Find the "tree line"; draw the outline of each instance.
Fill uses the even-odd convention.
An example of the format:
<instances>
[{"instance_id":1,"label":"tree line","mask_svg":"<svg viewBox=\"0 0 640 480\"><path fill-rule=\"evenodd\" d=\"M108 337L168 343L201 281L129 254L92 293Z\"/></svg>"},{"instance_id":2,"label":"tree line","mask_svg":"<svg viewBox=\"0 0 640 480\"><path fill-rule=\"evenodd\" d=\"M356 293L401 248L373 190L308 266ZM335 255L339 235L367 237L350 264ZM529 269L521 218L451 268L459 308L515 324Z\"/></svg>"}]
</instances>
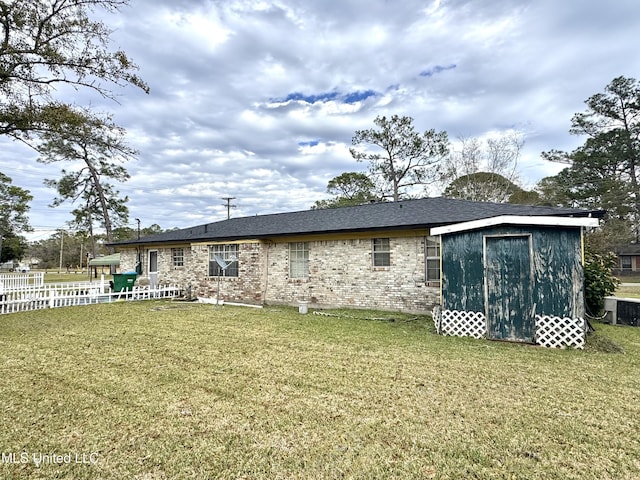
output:
<instances>
[{"instance_id":1,"label":"tree line","mask_svg":"<svg viewBox=\"0 0 640 480\"><path fill-rule=\"evenodd\" d=\"M57 268L78 270L86 267L89 260L108 253L104 245L107 239L105 234L97 234L90 236L85 231L68 231L60 229L46 239L33 242L26 247L22 257L37 259L37 268L42 269L52 269ZM114 227L112 234L112 241L128 240L136 238L138 234L142 237L160 233L164 231L159 225L154 224L141 228L139 232L134 228L126 226Z\"/></svg>"},{"instance_id":2,"label":"tree line","mask_svg":"<svg viewBox=\"0 0 640 480\"><path fill-rule=\"evenodd\" d=\"M446 132L427 130L421 133L414 127L412 118L407 116L379 116L373 121L377 128L356 131L352 139L351 155L358 162L368 162L367 172L346 172L328 181L327 191L333 198L316 201L312 208L333 208L377 201L391 201L428 196L430 187L443 186L443 196L468 200L605 210L603 226L588 237L593 251L606 251L616 246L640 241L640 85L637 79L620 76L612 80L601 93L594 94L585 101L586 109L572 116L570 134L586 137L585 144L570 152L551 150L541 154L545 160L566 165L557 175L545 177L529 190L522 188L518 173L518 165L524 143L523 134L511 132L489 139L461 138L453 148Z\"/></svg>"}]
</instances>

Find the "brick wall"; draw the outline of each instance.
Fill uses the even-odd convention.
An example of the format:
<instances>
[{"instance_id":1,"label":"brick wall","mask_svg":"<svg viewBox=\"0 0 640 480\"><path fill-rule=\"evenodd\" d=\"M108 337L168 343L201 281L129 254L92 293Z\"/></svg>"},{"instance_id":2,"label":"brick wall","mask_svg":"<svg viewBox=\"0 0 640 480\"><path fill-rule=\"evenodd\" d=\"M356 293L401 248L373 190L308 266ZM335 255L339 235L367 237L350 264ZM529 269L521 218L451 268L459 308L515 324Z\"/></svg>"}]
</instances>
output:
<instances>
[{"instance_id":1,"label":"brick wall","mask_svg":"<svg viewBox=\"0 0 640 480\"><path fill-rule=\"evenodd\" d=\"M190 292L193 297L216 298L218 290L218 277L209 277L209 246L204 244L174 246L173 248L182 248L184 253L184 266L174 266L171 247L145 248L143 254L143 272L140 279L148 278L148 250L158 250L158 282L168 282L177 284ZM220 277L220 296L224 301L257 304L263 303L263 281L262 268L263 262L260 255L263 246L258 242L239 244L239 271L237 277ZM136 256L135 249L122 249L121 254L121 268L135 270Z\"/></svg>"},{"instance_id":2,"label":"brick wall","mask_svg":"<svg viewBox=\"0 0 640 480\"><path fill-rule=\"evenodd\" d=\"M433 305L439 303L439 287L428 287L425 283L424 237L391 237L390 242L390 267L373 267L371 238L309 241L309 276L306 280L289 278L289 243L275 243L268 246L269 253L268 277L266 303L278 303L295 304L300 300L309 300L311 305L415 311L430 311Z\"/></svg>"},{"instance_id":3,"label":"brick wall","mask_svg":"<svg viewBox=\"0 0 640 480\"><path fill-rule=\"evenodd\" d=\"M425 273L424 236L390 237L390 267L373 267L371 238L356 238L309 241L309 276L305 279L290 278L289 265L289 242L250 242L238 244L239 276L222 278L220 284L220 297L226 301L256 304L285 304L296 305L301 300L309 300L312 307L347 307L426 312L439 302L439 286L426 286ZM172 266L171 248L158 248L158 280L180 284L184 288L190 287L193 296L216 298L219 278L208 276L209 249L207 245L184 246L184 267ZM126 271L135 269L136 253L133 248L121 251L121 268ZM147 273L148 249L144 249L143 278Z\"/></svg>"}]
</instances>

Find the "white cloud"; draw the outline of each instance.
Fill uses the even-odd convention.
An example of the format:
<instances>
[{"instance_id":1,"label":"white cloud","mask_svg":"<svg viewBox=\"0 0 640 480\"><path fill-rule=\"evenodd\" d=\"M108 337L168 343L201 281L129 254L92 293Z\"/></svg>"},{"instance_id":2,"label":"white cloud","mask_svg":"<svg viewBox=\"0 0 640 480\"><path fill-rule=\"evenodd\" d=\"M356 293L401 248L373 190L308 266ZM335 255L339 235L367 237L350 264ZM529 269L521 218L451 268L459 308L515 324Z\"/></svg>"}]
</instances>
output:
<instances>
[{"instance_id":1,"label":"white cloud","mask_svg":"<svg viewBox=\"0 0 640 480\"><path fill-rule=\"evenodd\" d=\"M114 29L113 46L124 49L141 67L140 74L152 87L149 96L131 87L119 90L119 104L62 87L60 94L73 101L113 112L115 121L128 130L128 140L141 154L127 166L133 178L117 188L130 198L131 217L168 228L227 218L221 197L235 196L234 216L305 209L324 196L328 180L346 171L364 171L367 165L353 161L348 151L355 130L372 127L376 115L411 115L418 130L446 130L450 136L482 136L516 127L527 134L520 173L528 185L562 167L545 163L539 153L553 148L572 149L584 140L568 134L572 114L583 110L586 97L599 92L617 75L640 77L636 37L640 27L640 8L635 0L620 0L612 3L540 0L409 0L401 2L346 0L321 2L230 0L222 2L137 0L119 14L103 17ZM31 217L34 227L63 226L70 208L48 209L55 193L42 186L42 179L55 177L61 166L40 165L34 152L5 139L1 141L0 169L35 195Z\"/></svg>"}]
</instances>

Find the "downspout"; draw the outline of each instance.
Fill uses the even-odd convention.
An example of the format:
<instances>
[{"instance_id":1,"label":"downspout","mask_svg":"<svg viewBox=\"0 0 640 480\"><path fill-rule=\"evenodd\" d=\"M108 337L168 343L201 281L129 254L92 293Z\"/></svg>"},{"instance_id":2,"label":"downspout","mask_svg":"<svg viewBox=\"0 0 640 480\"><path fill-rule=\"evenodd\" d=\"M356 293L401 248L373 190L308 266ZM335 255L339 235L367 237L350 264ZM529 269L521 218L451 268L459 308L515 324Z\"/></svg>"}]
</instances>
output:
<instances>
[{"instance_id":1,"label":"downspout","mask_svg":"<svg viewBox=\"0 0 640 480\"><path fill-rule=\"evenodd\" d=\"M270 240L266 240L264 244L266 252L265 258L264 279L263 292L262 305L266 304L267 293L268 289L269 277L269 256L270 250L272 245Z\"/></svg>"}]
</instances>

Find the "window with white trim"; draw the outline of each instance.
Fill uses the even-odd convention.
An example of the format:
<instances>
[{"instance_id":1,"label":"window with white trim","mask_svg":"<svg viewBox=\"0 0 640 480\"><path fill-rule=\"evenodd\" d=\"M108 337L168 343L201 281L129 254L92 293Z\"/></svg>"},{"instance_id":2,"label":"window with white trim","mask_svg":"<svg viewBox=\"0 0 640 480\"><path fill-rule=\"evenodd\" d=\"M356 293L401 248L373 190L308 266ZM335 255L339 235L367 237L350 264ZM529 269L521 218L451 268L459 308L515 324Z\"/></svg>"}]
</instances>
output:
<instances>
[{"instance_id":1,"label":"window with white trim","mask_svg":"<svg viewBox=\"0 0 640 480\"><path fill-rule=\"evenodd\" d=\"M209 246L209 276L216 277L220 276L227 277L238 277L239 275L238 261L231 261L238 258L238 244L218 244ZM226 262L233 262L224 271L215 259L215 254L222 258Z\"/></svg>"},{"instance_id":2,"label":"window with white trim","mask_svg":"<svg viewBox=\"0 0 640 480\"><path fill-rule=\"evenodd\" d=\"M184 248L171 248L172 262L173 266L176 267L180 267L184 266Z\"/></svg>"},{"instance_id":3,"label":"window with white trim","mask_svg":"<svg viewBox=\"0 0 640 480\"><path fill-rule=\"evenodd\" d=\"M374 238L372 241L372 251L373 267L387 267L391 265L390 258L390 238Z\"/></svg>"},{"instance_id":4,"label":"window with white trim","mask_svg":"<svg viewBox=\"0 0 640 480\"><path fill-rule=\"evenodd\" d=\"M428 236L425 238L426 276L426 282L440 282L440 236Z\"/></svg>"},{"instance_id":5,"label":"window with white trim","mask_svg":"<svg viewBox=\"0 0 640 480\"><path fill-rule=\"evenodd\" d=\"M293 242L289 244L289 264L290 278L308 278L309 274L309 246L307 242Z\"/></svg>"}]
</instances>

